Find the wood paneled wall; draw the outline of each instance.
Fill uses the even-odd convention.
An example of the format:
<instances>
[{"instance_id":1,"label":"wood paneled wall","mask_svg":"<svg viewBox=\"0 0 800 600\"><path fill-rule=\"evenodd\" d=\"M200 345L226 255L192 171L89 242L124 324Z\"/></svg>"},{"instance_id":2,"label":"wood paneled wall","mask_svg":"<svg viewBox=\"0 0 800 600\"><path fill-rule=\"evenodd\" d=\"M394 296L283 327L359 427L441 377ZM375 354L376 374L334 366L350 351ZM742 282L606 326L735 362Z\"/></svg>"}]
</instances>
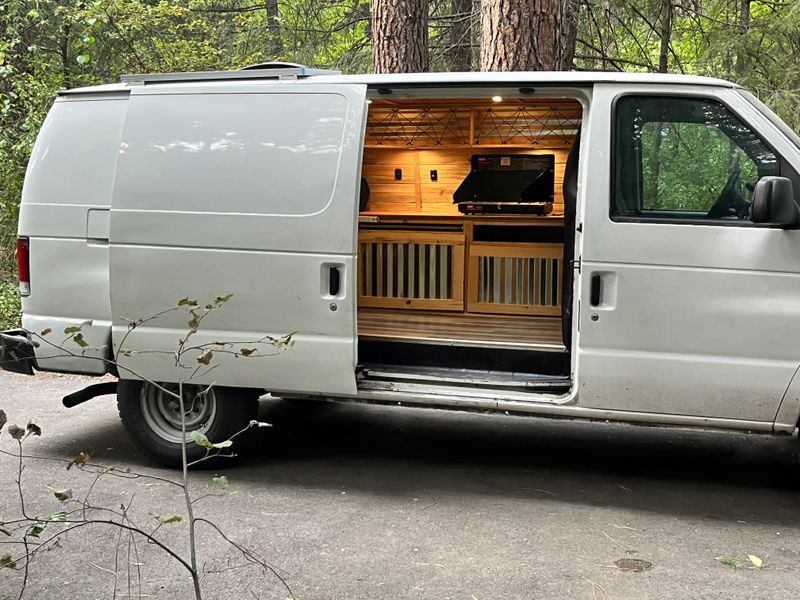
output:
<instances>
[{"instance_id":1,"label":"wood paneled wall","mask_svg":"<svg viewBox=\"0 0 800 600\"><path fill-rule=\"evenodd\" d=\"M457 207L451 202L453 193L469 172L471 155L479 154L555 154L555 178L554 215L563 215L562 185L566 158L581 121L580 103L570 99L510 98L496 104L486 99L473 98L460 100L446 99L415 100L409 99L376 99L370 106L366 134L362 173L370 185L371 196L367 212L397 214L458 215ZM399 180L394 174L398 168L402 174ZM431 176L432 170L436 172L436 181Z\"/></svg>"},{"instance_id":2,"label":"wood paneled wall","mask_svg":"<svg viewBox=\"0 0 800 600\"><path fill-rule=\"evenodd\" d=\"M555 154L555 178L554 215L563 215L563 202L562 185L568 148L540 148L533 150L510 148L477 146L433 149L403 149L384 147L367 147L364 151L362 174L369 183L371 194L367 212L404 214L419 213L434 215L459 215L452 198L453 193L470 171L470 159L473 154ZM395 179L395 169L402 169L402 180ZM438 181L432 181L431 174L435 169Z\"/></svg>"}]
</instances>

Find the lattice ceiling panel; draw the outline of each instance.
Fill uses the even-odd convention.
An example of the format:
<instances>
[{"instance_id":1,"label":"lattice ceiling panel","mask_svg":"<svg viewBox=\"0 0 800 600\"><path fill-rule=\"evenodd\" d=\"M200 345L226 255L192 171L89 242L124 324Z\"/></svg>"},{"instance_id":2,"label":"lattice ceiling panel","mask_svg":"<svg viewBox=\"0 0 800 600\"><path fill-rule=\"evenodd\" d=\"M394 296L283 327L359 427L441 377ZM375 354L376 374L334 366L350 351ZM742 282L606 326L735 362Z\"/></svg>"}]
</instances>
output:
<instances>
[{"instance_id":1,"label":"lattice ceiling panel","mask_svg":"<svg viewBox=\"0 0 800 600\"><path fill-rule=\"evenodd\" d=\"M380 145L427 146L452 145L462 145L469 144L470 121L470 111L454 108L397 108L385 109L379 108L370 110L368 122L368 142Z\"/></svg>"},{"instance_id":2,"label":"lattice ceiling panel","mask_svg":"<svg viewBox=\"0 0 800 600\"><path fill-rule=\"evenodd\" d=\"M509 145L528 147L558 147L570 145L580 125L581 119L581 107L577 102L570 100L534 100L530 101L512 100L505 103L491 104L466 101L455 106L445 101L437 100L425 105L405 105L394 103L372 105L369 111L366 143L370 145L393 147L483 146Z\"/></svg>"},{"instance_id":3,"label":"lattice ceiling panel","mask_svg":"<svg viewBox=\"0 0 800 600\"><path fill-rule=\"evenodd\" d=\"M549 147L567 145L571 143L580 125L581 115L580 107L572 107L554 104L547 106L527 106L491 107L476 111L473 143L477 145L525 145Z\"/></svg>"}]
</instances>

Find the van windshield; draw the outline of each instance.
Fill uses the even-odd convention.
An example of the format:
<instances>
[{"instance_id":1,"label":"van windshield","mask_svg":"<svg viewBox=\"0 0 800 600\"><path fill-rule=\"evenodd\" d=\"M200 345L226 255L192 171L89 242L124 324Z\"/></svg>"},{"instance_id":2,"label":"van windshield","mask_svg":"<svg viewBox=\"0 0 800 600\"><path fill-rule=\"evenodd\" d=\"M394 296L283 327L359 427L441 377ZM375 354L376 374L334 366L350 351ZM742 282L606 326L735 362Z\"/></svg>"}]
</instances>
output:
<instances>
[{"instance_id":1,"label":"van windshield","mask_svg":"<svg viewBox=\"0 0 800 600\"><path fill-rule=\"evenodd\" d=\"M763 102L750 92L742 89L736 90L742 95L763 114L796 146L800 149L800 136Z\"/></svg>"}]
</instances>

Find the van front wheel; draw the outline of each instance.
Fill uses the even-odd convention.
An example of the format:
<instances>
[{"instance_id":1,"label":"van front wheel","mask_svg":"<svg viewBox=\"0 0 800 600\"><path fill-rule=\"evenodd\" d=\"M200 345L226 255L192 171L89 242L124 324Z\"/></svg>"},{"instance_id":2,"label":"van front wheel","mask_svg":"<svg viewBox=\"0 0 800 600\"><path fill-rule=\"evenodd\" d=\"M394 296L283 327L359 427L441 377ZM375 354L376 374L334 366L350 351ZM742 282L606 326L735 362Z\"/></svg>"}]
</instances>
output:
<instances>
[{"instance_id":1,"label":"van front wheel","mask_svg":"<svg viewBox=\"0 0 800 600\"><path fill-rule=\"evenodd\" d=\"M130 380L120 380L118 387L118 405L120 417L124 426L138 447L148 456L157 462L170 467L180 467L182 463L181 448L181 416L179 399L166 391L178 394L178 384L159 384ZM196 444L189 435L193 431L201 432L213 443L227 440L235 433L247 427L248 423L256 417L258 392L254 390L245 390L217 387L206 390L203 386L183 384L183 395L187 458L190 463L206 456L206 449Z\"/></svg>"}]
</instances>

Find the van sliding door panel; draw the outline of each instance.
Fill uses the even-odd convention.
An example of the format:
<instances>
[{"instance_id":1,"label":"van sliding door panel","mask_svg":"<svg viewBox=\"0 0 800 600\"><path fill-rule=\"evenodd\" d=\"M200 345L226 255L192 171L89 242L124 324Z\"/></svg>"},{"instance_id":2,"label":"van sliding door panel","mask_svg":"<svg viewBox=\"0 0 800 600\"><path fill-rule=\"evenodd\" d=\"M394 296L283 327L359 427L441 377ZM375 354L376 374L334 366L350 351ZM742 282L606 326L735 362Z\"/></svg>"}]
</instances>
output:
<instances>
[{"instance_id":1,"label":"van sliding door panel","mask_svg":"<svg viewBox=\"0 0 800 600\"><path fill-rule=\"evenodd\" d=\"M145 318L175 305L180 298L196 299L201 306L224 294L233 294L231 300L206 319L193 339L194 346L233 341L235 347L257 348L255 355L244 359L222 352L214 353L215 370L202 374L197 382L285 391L355 394L355 227L365 111L365 85L248 84L246 93L206 93L201 85L180 94L150 93L147 87L132 93L115 185L111 217L111 288L115 346L127 332L126 318ZM176 381L176 368L169 358L151 352L172 351L187 329L187 314L177 310L135 329L125 344L137 354L123 358L124 366L158 380ZM326 265L337 265L340 290L331 298ZM292 333L293 345L279 350L267 341ZM195 357L188 357L186 363L196 367Z\"/></svg>"}]
</instances>

